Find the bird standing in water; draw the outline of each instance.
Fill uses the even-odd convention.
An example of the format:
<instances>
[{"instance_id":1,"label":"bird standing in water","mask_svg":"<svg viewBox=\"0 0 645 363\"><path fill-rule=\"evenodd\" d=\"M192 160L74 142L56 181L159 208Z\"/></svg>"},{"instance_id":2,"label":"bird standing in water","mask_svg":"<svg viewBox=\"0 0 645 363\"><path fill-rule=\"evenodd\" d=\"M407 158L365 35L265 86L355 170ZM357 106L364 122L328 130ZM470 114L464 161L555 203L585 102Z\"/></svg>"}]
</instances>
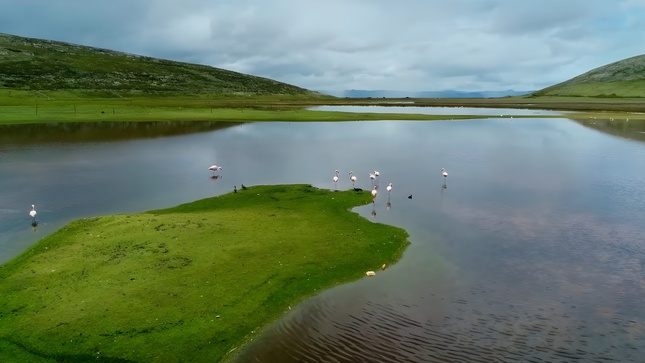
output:
<instances>
[{"instance_id":1,"label":"bird standing in water","mask_svg":"<svg viewBox=\"0 0 645 363\"><path fill-rule=\"evenodd\" d=\"M213 174L218 171L222 169L222 167L221 166L213 165L207 169L213 171Z\"/></svg>"},{"instance_id":2,"label":"bird standing in water","mask_svg":"<svg viewBox=\"0 0 645 363\"><path fill-rule=\"evenodd\" d=\"M387 192L390 193L392 189L392 183L390 182L388 186L386 188Z\"/></svg>"},{"instance_id":3,"label":"bird standing in water","mask_svg":"<svg viewBox=\"0 0 645 363\"><path fill-rule=\"evenodd\" d=\"M447 171L443 168L441 170L443 178L444 176L444 181L443 186L445 189L446 183L446 182L448 175Z\"/></svg>"},{"instance_id":4,"label":"bird standing in water","mask_svg":"<svg viewBox=\"0 0 645 363\"><path fill-rule=\"evenodd\" d=\"M336 188L338 180L339 180L339 171L337 170L335 170L335 175L332 179L334 183L335 188Z\"/></svg>"},{"instance_id":5,"label":"bird standing in water","mask_svg":"<svg viewBox=\"0 0 645 363\"><path fill-rule=\"evenodd\" d=\"M349 173L351 183L352 181L353 187L355 187L355 182L357 181L357 177L354 175L353 171L350 171Z\"/></svg>"},{"instance_id":6,"label":"bird standing in water","mask_svg":"<svg viewBox=\"0 0 645 363\"><path fill-rule=\"evenodd\" d=\"M32 219L31 225L34 227L34 231L36 231L36 228L38 224L36 217L37 213L35 209L35 207L32 203L32 209L29 213L29 214Z\"/></svg>"}]
</instances>

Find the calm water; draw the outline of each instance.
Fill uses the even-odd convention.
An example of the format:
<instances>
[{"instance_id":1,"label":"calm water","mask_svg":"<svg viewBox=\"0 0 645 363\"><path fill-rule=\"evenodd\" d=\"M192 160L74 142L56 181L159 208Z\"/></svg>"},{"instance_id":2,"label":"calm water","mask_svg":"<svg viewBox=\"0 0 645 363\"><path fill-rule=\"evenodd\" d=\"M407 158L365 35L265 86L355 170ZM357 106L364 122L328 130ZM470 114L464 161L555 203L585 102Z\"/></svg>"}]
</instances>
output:
<instances>
[{"instance_id":1,"label":"calm water","mask_svg":"<svg viewBox=\"0 0 645 363\"><path fill-rule=\"evenodd\" d=\"M319 106L310 108L313 110L328 111L384 113L426 114L441 115L488 115L492 116L507 115L561 115L571 112L565 111L555 111L543 110L521 109L491 108L473 107L429 107L407 106L389 106L385 107L371 106Z\"/></svg>"},{"instance_id":2,"label":"calm water","mask_svg":"<svg viewBox=\"0 0 645 363\"><path fill-rule=\"evenodd\" d=\"M322 188L333 188L334 169L342 171L338 189L351 188L347 172L354 170L359 188L372 188L368 173L379 169L381 192L374 204L356 210L370 220L406 227L412 242L401 261L374 276L327 291L294 308L239 354L241 361L280 362L443 362L594 361L641 362L645 352L645 228L645 143L600 132L586 125L563 119L492 119L488 120L421 122L393 121L329 123L259 123L224 127L214 124L210 130L180 131L151 135L118 124L109 138L72 136L82 131L11 129L12 138L0 138L0 261L6 261L70 220L86 216L140 211L165 207L231 191L235 184L309 183ZM32 203L37 206L39 226L33 231L27 213ZM212 179L207 167L213 164L223 165L220 179ZM391 181L395 185L389 199L383 188ZM444 189L440 169L444 166L449 173ZM10 131L0 128L0 136Z\"/></svg>"}]
</instances>

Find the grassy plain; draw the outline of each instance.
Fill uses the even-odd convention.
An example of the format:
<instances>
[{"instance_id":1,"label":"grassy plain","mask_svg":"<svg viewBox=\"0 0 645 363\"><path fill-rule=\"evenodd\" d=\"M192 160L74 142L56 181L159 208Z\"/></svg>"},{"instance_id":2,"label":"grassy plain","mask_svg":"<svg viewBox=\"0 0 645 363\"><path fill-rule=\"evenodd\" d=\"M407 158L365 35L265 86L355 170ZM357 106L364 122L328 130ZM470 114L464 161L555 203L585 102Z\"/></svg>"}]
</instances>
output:
<instances>
[{"instance_id":1,"label":"grassy plain","mask_svg":"<svg viewBox=\"0 0 645 363\"><path fill-rule=\"evenodd\" d=\"M306 110L310 107L324 105L380 106L389 107L465 107L525 109L526 113L521 117L546 117L537 115L532 111L539 109L572 112L562 117L582 119L589 118L620 118L645 119L645 100L640 98L624 99L581 97L532 97L524 96L500 98L410 99L357 99L326 97L313 97L297 95L245 96L199 95L119 95L112 93L92 93L76 91L14 91L1 90L0 95L0 124L120 121L206 121L239 122L284 121L294 122L319 121L387 120L431 120L489 118L480 114L464 115L433 115L398 113L394 110L389 114L362 112L339 112Z\"/></svg>"},{"instance_id":2,"label":"grassy plain","mask_svg":"<svg viewBox=\"0 0 645 363\"><path fill-rule=\"evenodd\" d=\"M279 185L275 186L252 186L247 189L166 209L137 214L81 219L67 225L39 242L19 257L0 267L0 361L47 362L51 361L84 362L89 360L159 362L202 361L217 362L303 299L333 285L361 278L367 270L375 270L398 259L407 245L408 234L403 229L371 222L348 209L371 202L371 194L367 192L321 190L307 185Z\"/></svg>"}]
</instances>

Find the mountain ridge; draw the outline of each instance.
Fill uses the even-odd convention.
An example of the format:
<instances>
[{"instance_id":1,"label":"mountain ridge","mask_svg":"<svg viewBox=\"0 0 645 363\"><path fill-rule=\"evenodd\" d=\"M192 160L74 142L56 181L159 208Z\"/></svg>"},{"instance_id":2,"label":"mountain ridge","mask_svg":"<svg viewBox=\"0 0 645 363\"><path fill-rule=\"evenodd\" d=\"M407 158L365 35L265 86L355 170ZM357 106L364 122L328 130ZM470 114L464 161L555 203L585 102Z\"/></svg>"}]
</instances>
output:
<instances>
[{"instance_id":1,"label":"mountain ridge","mask_svg":"<svg viewBox=\"0 0 645 363\"><path fill-rule=\"evenodd\" d=\"M622 98L645 97L645 54L627 58L598 67L570 79L545 88L532 93L531 96L563 96L586 97L599 97Z\"/></svg>"},{"instance_id":2,"label":"mountain ridge","mask_svg":"<svg viewBox=\"0 0 645 363\"><path fill-rule=\"evenodd\" d=\"M166 94L219 94L242 95L284 94L313 96L319 93L299 87L270 79L208 66L149 57L101 48L92 47L57 41L24 37L0 33L0 88L23 90L77 90L105 92Z\"/></svg>"}]
</instances>

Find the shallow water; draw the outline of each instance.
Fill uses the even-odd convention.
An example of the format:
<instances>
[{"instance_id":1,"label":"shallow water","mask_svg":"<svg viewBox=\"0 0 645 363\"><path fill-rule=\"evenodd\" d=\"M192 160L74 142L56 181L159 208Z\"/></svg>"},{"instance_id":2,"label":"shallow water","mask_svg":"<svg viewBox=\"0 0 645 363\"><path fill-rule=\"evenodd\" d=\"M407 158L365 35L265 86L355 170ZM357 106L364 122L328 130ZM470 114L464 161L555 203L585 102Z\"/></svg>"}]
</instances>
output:
<instances>
[{"instance_id":1,"label":"shallow water","mask_svg":"<svg viewBox=\"0 0 645 363\"><path fill-rule=\"evenodd\" d=\"M525 109L489 108L477 107L430 107L408 106L318 106L310 108L311 110L328 111L358 112L381 113L429 114L436 115L478 115L501 116L514 116L518 115L531 116L539 115L543 116L568 114L572 112L566 111L558 111Z\"/></svg>"},{"instance_id":2,"label":"shallow water","mask_svg":"<svg viewBox=\"0 0 645 363\"><path fill-rule=\"evenodd\" d=\"M230 191L241 184L309 183L322 188L352 188L347 174L351 169L360 178L355 186L370 190L369 172L380 170L379 194L374 204L356 209L368 219L403 227L411 233L411 243L402 260L371 277L323 292L289 311L240 354L240 361L283 362L319 361L332 362L434 362L601 361L640 362L645 351L645 310L640 306L645 296L645 233L641 225L645 215L645 144L600 132L566 119L479 120L423 122L392 121L327 123L259 123L167 137L80 141L40 135L37 142L0 142L0 261L6 261L72 219L95 215L132 212L166 207ZM33 232L28 214L32 202L37 205L39 226ZM207 169L212 163L224 166L216 180ZM336 187L331 180L335 169L341 170L341 179ZM395 187L388 197L384 187L391 181ZM439 171L444 166L450 174L445 181Z\"/></svg>"}]
</instances>

